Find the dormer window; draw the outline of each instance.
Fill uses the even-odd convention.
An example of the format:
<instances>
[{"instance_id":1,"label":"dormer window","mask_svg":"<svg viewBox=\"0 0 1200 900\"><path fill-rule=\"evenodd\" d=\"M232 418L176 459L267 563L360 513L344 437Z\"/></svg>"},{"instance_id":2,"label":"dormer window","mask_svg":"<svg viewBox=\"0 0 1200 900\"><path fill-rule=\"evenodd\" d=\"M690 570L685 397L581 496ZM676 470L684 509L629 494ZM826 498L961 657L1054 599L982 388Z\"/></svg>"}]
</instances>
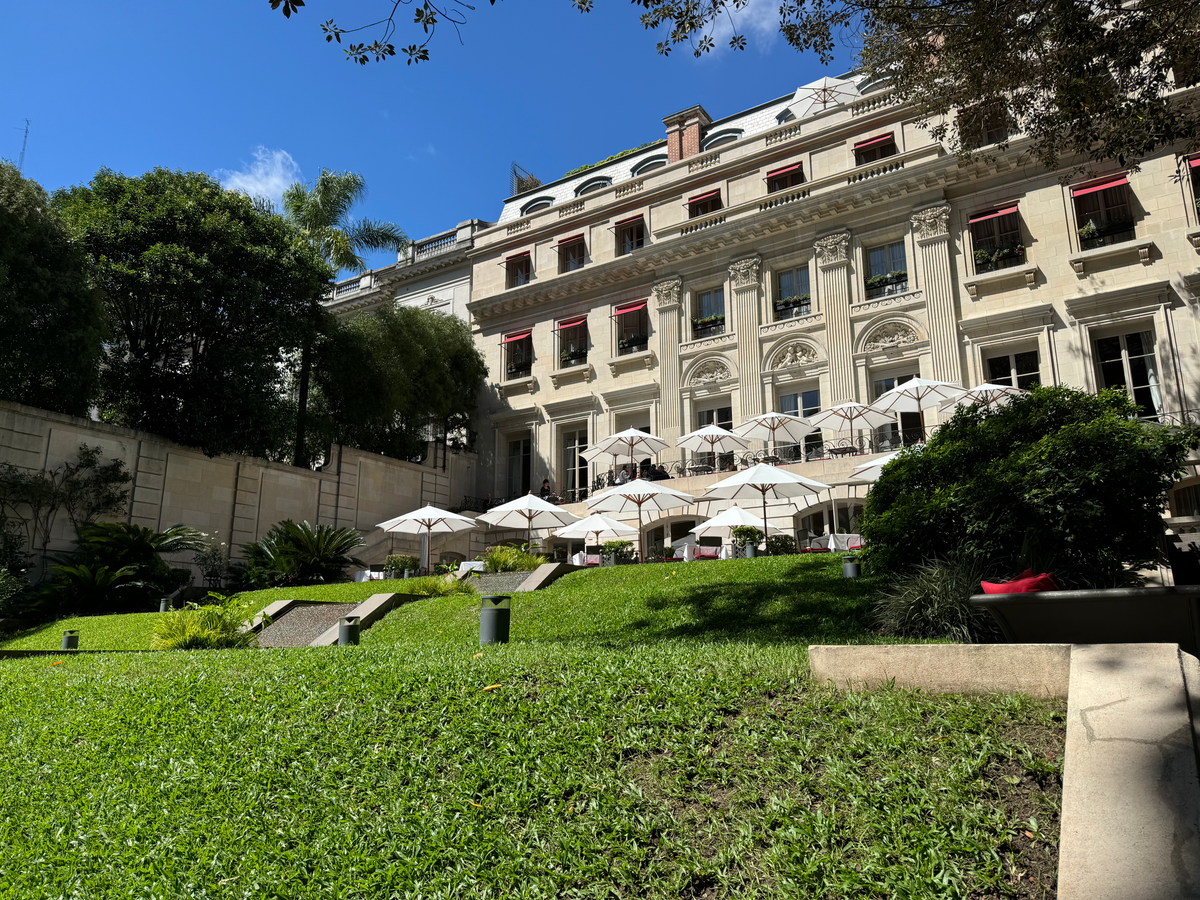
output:
<instances>
[{"instance_id":1,"label":"dormer window","mask_svg":"<svg viewBox=\"0 0 1200 900\"><path fill-rule=\"evenodd\" d=\"M505 263L506 273L506 288L512 288L522 286L529 283L532 274L531 253L527 251L507 258Z\"/></svg>"},{"instance_id":2,"label":"dormer window","mask_svg":"<svg viewBox=\"0 0 1200 900\"><path fill-rule=\"evenodd\" d=\"M560 241L557 248L559 257L559 273L562 274L582 268L586 259L586 246L584 236L580 234L565 238Z\"/></svg>"},{"instance_id":3,"label":"dormer window","mask_svg":"<svg viewBox=\"0 0 1200 900\"><path fill-rule=\"evenodd\" d=\"M802 163L798 163L768 172L766 177L768 193L775 193L804 183L804 176Z\"/></svg>"},{"instance_id":4,"label":"dormer window","mask_svg":"<svg viewBox=\"0 0 1200 900\"><path fill-rule=\"evenodd\" d=\"M743 133L742 129L728 129L713 133L704 140L701 149L707 151L724 144L732 143L740 139Z\"/></svg>"},{"instance_id":5,"label":"dormer window","mask_svg":"<svg viewBox=\"0 0 1200 900\"><path fill-rule=\"evenodd\" d=\"M554 202L552 197L539 197L531 200L521 207L521 215L524 216L550 207Z\"/></svg>"},{"instance_id":6,"label":"dormer window","mask_svg":"<svg viewBox=\"0 0 1200 900\"><path fill-rule=\"evenodd\" d=\"M695 218L715 212L722 208L719 188L688 199L689 218Z\"/></svg>"},{"instance_id":7,"label":"dormer window","mask_svg":"<svg viewBox=\"0 0 1200 900\"><path fill-rule=\"evenodd\" d=\"M604 176L600 176L588 180L581 184L575 191L575 196L580 196L610 186L612 182L610 177Z\"/></svg>"},{"instance_id":8,"label":"dormer window","mask_svg":"<svg viewBox=\"0 0 1200 900\"><path fill-rule=\"evenodd\" d=\"M855 162L856 166L868 164L897 154L898 150L893 133L889 133L864 140L854 145Z\"/></svg>"},{"instance_id":9,"label":"dormer window","mask_svg":"<svg viewBox=\"0 0 1200 900\"><path fill-rule=\"evenodd\" d=\"M776 117L777 124L782 125L788 122L795 120L795 115L790 108L784 108Z\"/></svg>"},{"instance_id":10,"label":"dormer window","mask_svg":"<svg viewBox=\"0 0 1200 900\"><path fill-rule=\"evenodd\" d=\"M631 176L635 177L639 177L657 168L665 167L668 163L668 157L665 155L654 155L642 160L633 166L631 170Z\"/></svg>"}]
</instances>

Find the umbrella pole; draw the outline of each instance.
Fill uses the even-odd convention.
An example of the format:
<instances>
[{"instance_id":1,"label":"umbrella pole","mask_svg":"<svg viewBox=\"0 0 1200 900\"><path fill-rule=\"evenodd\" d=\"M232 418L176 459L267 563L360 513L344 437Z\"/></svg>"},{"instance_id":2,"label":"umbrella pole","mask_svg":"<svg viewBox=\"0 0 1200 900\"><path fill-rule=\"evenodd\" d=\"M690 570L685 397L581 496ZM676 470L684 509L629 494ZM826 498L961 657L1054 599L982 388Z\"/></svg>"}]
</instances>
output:
<instances>
[{"instance_id":1,"label":"umbrella pole","mask_svg":"<svg viewBox=\"0 0 1200 900\"><path fill-rule=\"evenodd\" d=\"M644 543L644 535L642 529L642 504L638 503L638 524L639 540L639 562L645 562Z\"/></svg>"},{"instance_id":2,"label":"umbrella pole","mask_svg":"<svg viewBox=\"0 0 1200 900\"><path fill-rule=\"evenodd\" d=\"M764 527L763 531L764 539L764 550L765 548L765 542L768 530L766 495L766 489L762 490L763 514L763 521Z\"/></svg>"}]
</instances>

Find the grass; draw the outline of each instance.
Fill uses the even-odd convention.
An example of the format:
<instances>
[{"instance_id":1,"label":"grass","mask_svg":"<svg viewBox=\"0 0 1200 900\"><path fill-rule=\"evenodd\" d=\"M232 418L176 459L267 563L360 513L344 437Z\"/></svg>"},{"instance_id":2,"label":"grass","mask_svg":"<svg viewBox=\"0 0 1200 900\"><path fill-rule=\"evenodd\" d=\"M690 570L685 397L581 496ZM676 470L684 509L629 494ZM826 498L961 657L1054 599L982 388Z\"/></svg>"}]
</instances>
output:
<instances>
[{"instance_id":1,"label":"grass","mask_svg":"<svg viewBox=\"0 0 1200 900\"><path fill-rule=\"evenodd\" d=\"M80 650L149 650L158 613L132 613L115 615L72 617L45 624L6 636L0 642L0 650L56 650L61 647L62 633L67 630L80 630Z\"/></svg>"},{"instance_id":2,"label":"grass","mask_svg":"<svg viewBox=\"0 0 1200 900\"><path fill-rule=\"evenodd\" d=\"M841 579L838 558L793 557L602 569L570 575L543 592L514 595L513 644L479 649L477 599L451 596L421 600L396 609L351 648L48 657L0 661L0 840L6 862L0 900L53 897L587 898L930 898L1053 897L1063 736L1062 708L1015 697L965 699L891 690L852 694L813 684L807 676L806 643L867 640L873 583ZM387 583L319 587L305 597L335 601L387 589Z\"/></svg>"},{"instance_id":3,"label":"grass","mask_svg":"<svg viewBox=\"0 0 1200 900\"><path fill-rule=\"evenodd\" d=\"M350 582L290 588L276 588L250 592L244 592L241 596L257 611L276 601L296 598L316 602L345 603L361 603L378 593L396 593L428 596L450 592L459 593L473 590L469 584L451 583L442 577L424 577L409 579L381 580L357 583Z\"/></svg>"}]
</instances>

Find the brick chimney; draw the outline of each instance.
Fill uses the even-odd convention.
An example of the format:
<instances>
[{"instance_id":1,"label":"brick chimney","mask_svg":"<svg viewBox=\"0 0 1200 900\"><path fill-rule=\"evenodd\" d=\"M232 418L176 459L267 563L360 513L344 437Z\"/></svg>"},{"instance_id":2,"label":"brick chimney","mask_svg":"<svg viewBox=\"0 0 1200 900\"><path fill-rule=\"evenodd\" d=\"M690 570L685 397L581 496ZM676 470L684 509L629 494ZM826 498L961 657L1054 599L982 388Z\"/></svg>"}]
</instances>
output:
<instances>
[{"instance_id":1,"label":"brick chimney","mask_svg":"<svg viewBox=\"0 0 1200 900\"><path fill-rule=\"evenodd\" d=\"M664 118L667 131L668 161L674 163L699 153L702 133L713 122L702 106L697 105Z\"/></svg>"}]
</instances>

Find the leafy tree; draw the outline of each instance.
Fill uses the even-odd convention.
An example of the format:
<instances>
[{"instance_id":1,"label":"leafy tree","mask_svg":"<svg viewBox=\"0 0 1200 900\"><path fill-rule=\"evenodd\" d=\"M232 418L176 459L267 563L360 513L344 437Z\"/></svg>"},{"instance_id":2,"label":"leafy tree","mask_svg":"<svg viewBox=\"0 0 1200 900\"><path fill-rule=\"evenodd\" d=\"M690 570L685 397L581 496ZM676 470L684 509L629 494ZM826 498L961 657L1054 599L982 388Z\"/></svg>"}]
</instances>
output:
<instances>
[{"instance_id":1,"label":"leafy tree","mask_svg":"<svg viewBox=\"0 0 1200 900\"><path fill-rule=\"evenodd\" d=\"M781 0L780 31L796 50L812 52L826 65L833 63L840 36L848 33L860 47L859 64L869 77L890 79L898 98L913 103L938 137L949 134L952 145L967 153L973 144L970 135L959 134L955 124L938 121L952 110L987 110L1008 120L1032 139L1031 155L1052 169L1073 154L1088 160L1114 159L1131 167L1157 149L1182 141L1190 150L1200 146L1200 99L1166 96L1174 88L1197 85L1200 74L1200 4L1167 0L1014 0L1002 3L981 0ZM733 24L748 0L634 0L645 28L669 30L656 49L665 56L681 44L698 56L714 50L717 23ZM374 39L344 47L347 58L360 64L393 56L398 0L380 0L381 19L346 30L327 20L322 26L327 41L341 42L341 36L367 30ZM414 22L422 29L422 41L400 49L410 64L429 59L428 47L440 20L458 28L473 7L456 2L414 4ZM303 0L268 0L288 17L304 5ZM728 42L735 50L747 47L745 34L734 33ZM569 0L582 12L590 11L594 0Z\"/></svg>"},{"instance_id":2,"label":"leafy tree","mask_svg":"<svg viewBox=\"0 0 1200 900\"><path fill-rule=\"evenodd\" d=\"M350 209L366 195L366 180L358 173L335 171L323 168L313 184L294 183L283 194L284 213L308 238L314 248L333 268L364 272L367 267L361 251L390 249L399 252L409 243L401 228L392 223L365 219L351 220ZM311 372L312 339L304 343L301 355L295 447L293 465L307 466L306 434L308 398ZM315 305L309 316L316 326L329 321Z\"/></svg>"},{"instance_id":3,"label":"leafy tree","mask_svg":"<svg viewBox=\"0 0 1200 900\"><path fill-rule=\"evenodd\" d=\"M46 192L36 182L23 178L14 165L0 160L0 398L82 417L96 396L105 316L100 296L87 282L83 257L51 206Z\"/></svg>"},{"instance_id":4,"label":"leafy tree","mask_svg":"<svg viewBox=\"0 0 1200 900\"><path fill-rule=\"evenodd\" d=\"M1129 580L1131 572L1158 560L1163 529L1162 509L1166 492L1179 477L1188 451L1200 445L1200 431L1193 427L1177 428L1136 420L1137 408L1124 392L1106 391L1097 396L1061 387L1035 387L1031 393L990 414L975 407L961 409L937 430L922 450L909 450L887 465L868 495L860 525L870 564L877 570L900 575L932 560L955 558L966 564L977 563L991 571L1050 570L1068 586L1109 586Z\"/></svg>"},{"instance_id":5,"label":"leafy tree","mask_svg":"<svg viewBox=\"0 0 1200 900\"><path fill-rule=\"evenodd\" d=\"M402 459L420 458L425 451L429 423L438 423L449 433L468 430L473 422L478 395L487 376L486 366L472 339L468 326L458 318L410 307L385 308L341 322L322 347L316 373L320 395L315 406L333 441Z\"/></svg>"},{"instance_id":6,"label":"leafy tree","mask_svg":"<svg viewBox=\"0 0 1200 900\"><path fill-rule=\"evenodd\" d=\"M103 293L114 336L104 356L100 404L105 420L151 431L209 453L236 452L277 459L289 448L294 411L286 401L284 373L291 354L302 345L311 327L310 310L328 290L333 272L304 238L281 217L261 209L249 198L224 189L208 175L158 169L134 179L102 168L90 184L56 192L52 200L86 254L93 282Z\"/></svg>"}]
</instances>

